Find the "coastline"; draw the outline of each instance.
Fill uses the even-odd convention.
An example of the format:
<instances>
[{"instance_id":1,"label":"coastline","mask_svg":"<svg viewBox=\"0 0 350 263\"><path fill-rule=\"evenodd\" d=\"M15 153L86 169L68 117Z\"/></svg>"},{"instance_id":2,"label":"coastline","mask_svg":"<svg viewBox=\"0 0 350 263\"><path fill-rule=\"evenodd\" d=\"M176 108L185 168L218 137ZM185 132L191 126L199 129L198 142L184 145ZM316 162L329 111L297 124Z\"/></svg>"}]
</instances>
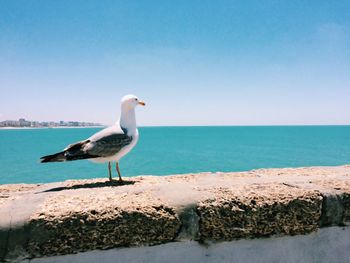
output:
<instances>
[{"instance_id":1,"label":"coastline","mask_svg":"<svg viewBox=\"0 0 350 263\"><path fill-rule=\"evenodd\" d=\"M0 127L0 130L20 130L37 129L63 129L67 128L71 129L82 128L103 128L108 126L79 126L81 127L73 126L62 126L60 127Z\"/></svg>"},{"instance_id":2,"label":"coastline","mask_svg":"<svg viewBox=\"0 0 350 263\"><path fill-rule=\"evenodd\" d=\"M206 127L204 128L216 127L214 128L221 127L349 127L350 125L350 124L285 124L267 125L251 124L242 125L238 124L236 125L139 125L138 128L160 128L158 127L165 128L193 128L191 127L199 128ZM93 128L108 127L114 124L105 124L107 125L95 126L73 126L39 127L0 127L0 130L6 130L29 129L33 129L66 128Z\"/></svg>"}]
</instances>

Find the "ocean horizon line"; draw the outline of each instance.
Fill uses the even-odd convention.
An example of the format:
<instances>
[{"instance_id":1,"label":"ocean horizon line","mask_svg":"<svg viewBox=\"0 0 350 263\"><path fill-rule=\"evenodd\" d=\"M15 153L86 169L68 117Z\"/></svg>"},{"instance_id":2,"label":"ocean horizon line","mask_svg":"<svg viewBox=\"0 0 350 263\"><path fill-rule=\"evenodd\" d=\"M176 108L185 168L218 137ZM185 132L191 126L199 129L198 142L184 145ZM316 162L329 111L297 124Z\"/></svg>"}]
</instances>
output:
<instances>
[{"instance_id":1,"label":"ocean horizon line","mask_svg":"<svg viewBox=\"0 0 350 263\"><path fill-rule=\"evenodd\" d=\"M243 125L141 125L137 127L140 128L179 128L184 127L182 128L191 127L343 127L350 126L350 124L263 124L265 125L259 124L247 124ZM27 130L31 129L35 130L44 129L76 129L99 128L103 128L108 127L113 125L102 125L100 126L73 126L51 127L0 127L0 130Z\"/></svg>"},{"instance_id":2,"label":"ocean horizon line","mask_svg":"<svg viewBox=\"0 0 350 263\"><path fill-rule=\"evenodd\" d=\"M152 127L283 127L302 126L314 126L318 127L323 126L350 126L350 124L241 124L243 125L238 124L236 125L140 125L137 127L145 127L143 128ZM105 125L108 126L110 125Z\"/></svg>"}]
</instances>

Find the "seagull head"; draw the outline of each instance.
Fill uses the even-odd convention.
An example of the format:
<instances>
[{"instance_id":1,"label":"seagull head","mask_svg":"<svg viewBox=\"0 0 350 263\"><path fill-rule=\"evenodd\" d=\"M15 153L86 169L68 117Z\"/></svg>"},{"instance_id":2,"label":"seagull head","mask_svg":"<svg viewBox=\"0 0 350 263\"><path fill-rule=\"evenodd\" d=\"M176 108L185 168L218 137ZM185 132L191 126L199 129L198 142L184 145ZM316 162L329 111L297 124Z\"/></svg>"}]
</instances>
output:
<instances>
[{"instance_id":1,"label":"seagull head","mask_svg":"<svg viewBox=\"0 0 350 263\"><path fill-rule=\"evenodd\" d=\"M133 109L138 105L145 106L145 102L144 102L140 100L134 95L127 95L122 98L121 103L122 109L128 110Z\"/></svg>"}]
</instances>

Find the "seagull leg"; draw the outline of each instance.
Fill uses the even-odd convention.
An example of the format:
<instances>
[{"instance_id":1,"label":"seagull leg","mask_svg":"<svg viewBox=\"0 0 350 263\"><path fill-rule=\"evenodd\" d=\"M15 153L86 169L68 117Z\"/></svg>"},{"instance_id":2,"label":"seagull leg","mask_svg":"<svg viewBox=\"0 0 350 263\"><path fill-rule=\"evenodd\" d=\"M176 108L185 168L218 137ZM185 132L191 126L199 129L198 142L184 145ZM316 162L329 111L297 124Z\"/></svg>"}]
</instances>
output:
<instances>
[{"instance_id":1,"label":"seagull leg","mask_svg":"<svg viewBox=\"0 0 350 263\"><path fill-rule=\"evenodd\" d=\"M121 175L118 162L116 162L116 169L118 173L119 179L119 181L122 181Z\"/></svg>"},{"instance_id":2,"label":"seagull leg","mask_svg":"<svg viewBox=\"0 0 350 263\"><path fill-rule=\"evenodd\" d=\"M112 181L112 175L111 168L111 164L109 161L108 163L109 177L109 181Z\"/></svg>"}]
</instances>

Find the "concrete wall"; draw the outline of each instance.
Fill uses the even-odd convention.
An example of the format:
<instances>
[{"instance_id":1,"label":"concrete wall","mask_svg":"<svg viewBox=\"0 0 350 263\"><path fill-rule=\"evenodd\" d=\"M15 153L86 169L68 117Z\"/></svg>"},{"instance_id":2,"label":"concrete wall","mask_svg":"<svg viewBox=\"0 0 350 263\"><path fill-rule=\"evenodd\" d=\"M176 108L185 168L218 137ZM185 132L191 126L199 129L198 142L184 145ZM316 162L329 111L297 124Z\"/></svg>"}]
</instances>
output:
<instances>
[{"instance_id":1,"label":"concrete wall","mask_svg":"<svg viewBox=\"0 0 350 263\"><path fill-rule=\"evenodd\" d=\"M350 262L350 242L349 238L350 212L350 165L337 167L320 167L273 169L264 169L238 173L205 173L158 177L154 176L128 178L123 184L117 181L111 182L100 179L77 180L38 185L0 185L0 261L12 262L30 259L34 262L207 262Z\"/></svg>"},{"instance_id":2,"label":"concrete wall","mask_svg":"<svg viewBox=\"0 0 350 263\"><path fill-rule=\"evenodd\" d=\"M222 242L209 245L201 245L194 241L175 242L157 246L129 248L112 249L104 251L93 251L71 255L59 256L22 261L22 263L69 263L73 262L78 263L93 263L97 262L112 263L142 262L147 263L151 262L156 263L190 263L199 262L203 263L210 262L222 263L226 262L245 263L272 263L276 262L293 263L300 262L331 263L346 263L350 262L350 227L329 227L317 231L308 235L287 236L283 237L246 240L241 240L226 242Z\"/></svg>"}]
</instances>

